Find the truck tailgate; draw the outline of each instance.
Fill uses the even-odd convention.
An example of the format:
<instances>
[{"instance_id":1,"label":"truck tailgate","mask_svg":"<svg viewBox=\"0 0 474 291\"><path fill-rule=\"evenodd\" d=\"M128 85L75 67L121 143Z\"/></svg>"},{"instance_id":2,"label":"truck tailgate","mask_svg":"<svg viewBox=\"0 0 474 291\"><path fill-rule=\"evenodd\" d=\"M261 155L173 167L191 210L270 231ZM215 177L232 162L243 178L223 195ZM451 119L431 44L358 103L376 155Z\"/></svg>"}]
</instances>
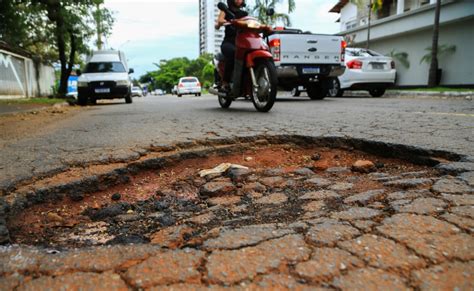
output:
<instances>
[{"instance_id":1,"label":"truck tailgate","mask_svg":"<svg viewBox=\"0 0 474 291\"><path fill-rule=\"evenodd\" d=\"M281 64L341 64L341 54L342 50L341 45L342 37L338 36L311 34L281 34L275 37L280 38L281 48Z\"/></svg>"}]
</instances>

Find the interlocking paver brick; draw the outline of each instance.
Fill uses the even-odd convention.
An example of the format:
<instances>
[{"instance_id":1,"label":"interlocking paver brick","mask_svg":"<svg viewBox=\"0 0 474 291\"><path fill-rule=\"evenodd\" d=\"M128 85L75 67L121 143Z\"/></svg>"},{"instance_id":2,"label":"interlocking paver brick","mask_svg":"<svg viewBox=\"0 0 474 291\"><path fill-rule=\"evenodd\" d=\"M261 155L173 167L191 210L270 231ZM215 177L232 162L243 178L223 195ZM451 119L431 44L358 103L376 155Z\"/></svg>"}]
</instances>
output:
<instances>
[{"instance_id":1,"label":"interlocking paver brick","mask_svg":"<svg viewBox=\"0 0 474 291\"><path fill-rule=\"evenodd\" d=\"M349 271L347 275L344 275L334 279L333 284L334 286L343 290L358 290L362 291L373 290L411 290L406 284L406 280L400 276L378 269L368 268L370 269L361 269Z\"/></svg>"},{"instance_id":2,"label":"interlocking paver brick","mask_svg":"<svg viewBox=\"0 0 474 291\"><path fill-rule=\"evenodd\" d=\"M459 262L455 261L441 264L425 269L413 271L412 274L414 284L421 290L474 290L474 262Z\"/></svg>"},{"instance_id":3,"label":"interlocking paver brick","mask_svg":"<svg viewBox=\"0 0 474 291\"><path fill-rule=\"evenodd\" d=\"M311 191L306 193L300 197L299 198L299 199L308 200L321 200L329 198L336 198L341 197L341 195L334 191L330 190L322 190L318 191Z\"/></svg>"},{"instance_id":4,"label":"interlocking paver brick","mask_svg":"<svg viewBox=\"0 0 474 291\"><path fill-rule=\"evenodd\" d=\"M408 251L407 248L393 241L379 236L367 234L352 240L338 243L338 246L352 253L356 254L359 258L363 258L370 266L385 269L393 269L391 268L406 270L413 268L417 268L425 266L424 260L413 254Z\"/></svg>"},{"instance_id":5,"label":"interlocking paver brick","mask_svg":"<svg viewBox=\"0 0 474 291\"><path fill-rule=\"evenodd\" d=\"M267 241L253 247L249 247L236 250L223 250L215 251L209 256L207 266L208 274L208 278L211 283L223 283L230 284L244 280L253 278L257 275L267 273L271 270L276 270L288 263L296 263L308 259L311 251L304 241L303 237L299 235L289 235L282 238ZM273 255L269 256L270 252Z\"/></svg>"},{"instance_id":6,"label":"interlocking paver brick","mask_svg":"<svg viewBox=\"0 0 474 291\"><path fill-rule=\"evenodd\" d=\"M360 234L359 230L349 225L340 223L322 223L311 227L307 233L307 239L317 245L322 245L333 246L339 241L343 240L350 239Z\"/></svg>"},{"instance_id":7,"label":"interlocking paver brick","mask_svg":"<svg viewBox=\"0 0 474 291\"><path fill-rule=\"evenodd\" d=\"M434 261L439 262L454 258L465 260L469 260L474 258L474 237L460 232L460 229L451 224L432 217L412 214L398 214L384 220L382 225L377 227L378 231L396 240L405 244L412 249L418 254L429 258Z\"/></svg>"},{"instance_id":8,"label":"interlocking paver brick","mask_svg":"<svg viewBox=\"0 0 474 291\"><path fill-rule=\"evenodd\" d=\"M340 272L363 266L363 262L348 252L337 248L316 248L313 252L310 260L297 264L295 268L295 272L302 277L313 282L327 281L342 273Z\"/></svg>"},{"instance_id":9,"label":"interlocking paver brick","mask_svg":"<svg viewBox=\"0 0 474 291\"><path fill-rule=\"evenodd\" d=\"M215 249L235 249L247 246L252 246L269 239L282 237L283 236L294 232L289 228L278 229L274 224L267 224L265 225L255 225L245 226L241 228L233 229L226 229L221 230L219 236L213 239L208 239L204 244L204 248Z\"/></svg>"},{"instance_id":10,"label":"interlocking paver brick","mask_svg":"<svg viewBox=\"0 0 474 291\"><path fill-rule=\"evenodd\" d=\"M461 228L466 229L464 230L474 231L474 219L463 217L456 215L448 213L445 214L441 216L441 217L449 222L450 222Z\"/></svg>"},{"instance_id":11,"label":"interlocking paver brick","mask_svg":"<svg viewBox=\"0 0 474 291\"><path fill-rule=\"evenodd\" d=\"M260 204L280 204L284 203L288 201L288 197L285 194L281 193L274 193L267 196L265 196L255 201L255 203Z\"/></svg>"},{"instance_id":12,"label":"interlocking paver brick","mask_svg":"<svg viewBox=\"0 0 474 291\"><path fill-rule=\"evenodd\" d=\"M26 291L31 290L121 290L125 291L129 289L125 283L118 274L108 272L99 274L95 273L80 272L53 277L41 277L28 282L16 289L19 290Z\"/></svg>"},{"instance_id":13,"label":"interlocking paver brick","mask_svg":"<svg viewBox=\"0 0 474 291\"><path fill-rule=\"evenodd\" d=\"M442 200L434 198L417 198L412 202L408 204L402 206L394 207L398 212L404 212L422 214L428 214L435 213L443 211L447 204Z\"/></svg>"},{"instance_id":14,"label":"interlocking paver brick","mask_svg":"<svg viewBox=\"0 0 474 291\"><path fill-rule=\"evenodd\" d=\"M439 193L454 194L459 194L468 193L472 190L470 186L469 186L462 180L457 179L453 178L446 178L438 180L432 187L432 191Z\"/></svg>"},{"instance_id":15,"label":"interlocking paver brick","mask_svg":"<svg viewBox=\"0 0 474 291\"><path fill-rule=\"evenodd\" d=\"M177 283L200 283L201 279L201 275L198 268L204 258L205 252L186 249L159 253L137 265L134 266L128 269L124 276L125 279L133 286L137 288L146 288L158 285L163 285Z\"/></svg>"},{"instance_id":16,"label":"interlocking paver brick","mask_svg":"<svg viewBox=\"0 0 474 291\"><path fill-rule=\"evenodd\" d=\"M333 213L331 217L333 218L345 220L369 219L379 216L382 213L378 210L364 207L352 207L348 209L349 210Z\"/></svg>"}]
</instances>

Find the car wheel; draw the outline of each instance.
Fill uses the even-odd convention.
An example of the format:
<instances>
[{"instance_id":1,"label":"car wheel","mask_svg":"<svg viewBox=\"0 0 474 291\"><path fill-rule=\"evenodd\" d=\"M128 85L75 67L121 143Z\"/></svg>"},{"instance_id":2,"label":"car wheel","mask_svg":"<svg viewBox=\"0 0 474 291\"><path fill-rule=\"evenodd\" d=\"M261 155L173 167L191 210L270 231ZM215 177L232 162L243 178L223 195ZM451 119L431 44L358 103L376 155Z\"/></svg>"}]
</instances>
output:
<instances>
[{"instance_id":1,"label":"car wheel","mask_svg":"<svg viewBox=\"0 0 474 291\"><path fill-rule=\"evenodd\" d=\"M83 106L87 105L88 98L86 98L88 97L81 94L79 94L78 97L77 101L78 105Z\"/></svg>"},{"instance_id":2,"label":"car wheel","mask_svg":"<svg viewBox=\"0 0 474 291\"><path fill-rule=\"evenodd\" d=\"M384 95L386 90L384 89L380 89L381 88L377 89L373 89L369 90L369 94L373 97L380 97Z\"/></svg>"},{"instance_id":3,"label":"car wheel","mask_svg":"<svg viewBox=\"0 0 474 291\"><path fill-rule=\"evenodd\" d=\"M182 97L182 95L180 94L176 95L179 97Z\"/></svg>"},{"instance_id":4,"label":"car wheel","mask_svg":"<svg viewBox=\"0 0 474 291\"><path fill-rule=\"evenodd\" d=\"M328 96L331 97L342 97L343 93L343 91L340 87L340 83L338 79L339 78L332 78L329 83Z\"/></svg>"},{"instance_id":5,"label":"car wheel","mask_svg":"<svg viewBox=\"0 0 474 291\"><path fill-rule=\"evenodd\" d=\"M127 95L126 97L125 95L125 100L127 104L131 104L133 101L131 95Z\"/></svg>"},{"instance_id":6,"label":"car wheel","mask_svg":"<svg viewBox=\"0 0 474 291\"><path fill-rule=\"evenodd\" d=\"M203 93L198 93L199 98L202 94Z\"/></svg>"},{"instance_id":7,"label":"car wheel","mask_svg":"<svg viewBox=\"0 0 474 291\"><path fill-rule=\"evenodd\" d=\"M302 94L301 93L297 87L296 87L292 89L291 93L293 97L298 97Z\"/></svg>"},{"instance_id":8,"label":"car wheel","mask_svg":"<svg viewBox=\"0 0 474 291\"><path fill-rule=\"evenodd\" d=\"M307 86L307 92L310 99L315 100L322 100L327 96L328 90L328 89L323 86L322 86L321 82L317 82L319 83L312 83Z\"/></svg>"}]
</instances>

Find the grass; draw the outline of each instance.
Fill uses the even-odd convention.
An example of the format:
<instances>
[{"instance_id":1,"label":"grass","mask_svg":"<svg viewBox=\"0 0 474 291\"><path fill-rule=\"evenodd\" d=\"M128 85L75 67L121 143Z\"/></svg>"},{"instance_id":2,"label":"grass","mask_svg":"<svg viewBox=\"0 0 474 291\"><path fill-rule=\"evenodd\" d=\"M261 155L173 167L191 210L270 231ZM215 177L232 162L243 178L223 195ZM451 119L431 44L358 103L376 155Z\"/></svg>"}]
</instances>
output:
<instances>
[{"instance_id":1,"label":"grass","mask_svg":"<svg viewBox=\"0 0 474 291\"><path fill-rule=\"evenodd\" d=\"M0 105L15 105L28 104L49 105L53 105L57 103L61 103L66 101L65 99L51 98L22 98L18 99L0 99Z\"/></svg>"},{"instance_id":2,"label":"grass","mask_svg":"<svg viewBox=\"0 0 474 291\"><path fill-rule=\"evenodd\" d=\"M422 91L429 92L470 92L474 91L474 89L472 88L457 88L439 87L436 87L432 88L415 88L405 89L401 89L399 90L408 91Z\"/></svg>"}]
</instances>

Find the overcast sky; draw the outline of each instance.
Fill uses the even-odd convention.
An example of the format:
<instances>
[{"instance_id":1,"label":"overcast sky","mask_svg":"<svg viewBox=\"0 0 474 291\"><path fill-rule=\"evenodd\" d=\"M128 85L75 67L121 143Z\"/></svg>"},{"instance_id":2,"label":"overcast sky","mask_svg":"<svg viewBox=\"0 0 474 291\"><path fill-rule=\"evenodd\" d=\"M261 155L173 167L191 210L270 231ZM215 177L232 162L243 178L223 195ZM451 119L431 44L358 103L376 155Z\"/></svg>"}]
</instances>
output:
<instances>
[{"instance_id":1,"label":"overcast sky","mask_svg":"<svg viewBox=\"0 0 474 291\"><path fill-rule=\"evenodd\" d=\"M199 53L199 9L198 0L105 0L105 6L113 11L116 20L114 26L112 35L107 39L107 47L123 50L129 60L129 66L135 69L134 77L138 77L148 71L157 68L152 64L162 59L185 56L191 58L196 58ZM333 34L339 31L339 24L335 22L339 15L327 12L338 0L296 0L297 10L291 14L292 27L319 33ZM283 8L277 6L277 12L284 12Z\"/></svg>"}]
</instances>

